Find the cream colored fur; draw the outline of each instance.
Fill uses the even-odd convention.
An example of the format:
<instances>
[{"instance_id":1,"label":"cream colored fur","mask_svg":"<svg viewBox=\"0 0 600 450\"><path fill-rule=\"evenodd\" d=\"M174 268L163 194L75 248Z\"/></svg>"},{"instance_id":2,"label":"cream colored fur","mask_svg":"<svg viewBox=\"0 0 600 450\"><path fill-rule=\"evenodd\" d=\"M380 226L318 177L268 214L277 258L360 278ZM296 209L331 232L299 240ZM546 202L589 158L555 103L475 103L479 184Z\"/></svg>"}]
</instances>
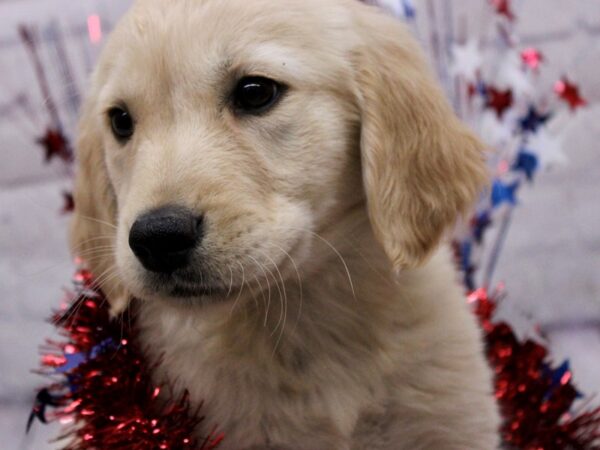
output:
<instances>
[{"instance_id":1,"label":"cream colored fur","mask_svg":"<svg viewBox=\"0 0 600 450\"><path fill-rule=\"evenodd\" d=\"M156 380L168 379L180 393L186 388L194 405L202 403L207 419L198 436L204 436L215 424L227 436L221 449L356 450L461 450L497 448L499 419L478 327L468 308L442 235L473 200L486 179L481 144L456 120L415 44L401 24L370 7L352 0L139 0L109 39L96 71L81 120L73 248L88 261L117 313L135 296L141 343L150 359L159 361ZM126 243L130 227L141 213L166 204L180 204L204 215L207 229L197 253L197 280L158 280L140 265ZM230 94L238 79L246 75L263 75L289 86L278 104L262 116L241 116L231 109ZM121 146L111 134L105 111L124 102L137 122L133 140ZM169 287L183 282L211 285L216 294L197 298L170 298Z\"/></svg>"}]
</instances>

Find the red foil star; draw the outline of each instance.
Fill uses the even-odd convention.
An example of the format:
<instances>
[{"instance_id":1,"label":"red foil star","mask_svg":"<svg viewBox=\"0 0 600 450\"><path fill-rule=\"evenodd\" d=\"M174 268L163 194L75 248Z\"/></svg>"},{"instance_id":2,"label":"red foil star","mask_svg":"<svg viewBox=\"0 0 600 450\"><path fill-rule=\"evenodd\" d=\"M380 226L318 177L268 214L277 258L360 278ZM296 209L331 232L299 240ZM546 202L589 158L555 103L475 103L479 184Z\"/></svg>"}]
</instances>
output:
<instances>
[{"instance_id":1,"label":"red foil star","mask_svg":"<svg viewBox=\"0 0 600 450\"><path fill-rule=\"evenodd\" d=\"M541 63L544 59L542 53L538 50L534 48L525 48L521 53L521 58L524 64L534 70L538 69Z\"/></svg>"},{"instance_id":2,"label":"red foil star","mask_svg":"<svg viewBox=\"0 0 600 450\"><path fill-rule=\"evenodd\" d=\"M502 91L493 87L488 87L487 92L487 96L486 107L493 109L496 113L499 119L501 119L505 111L512 106L513 102L513 96L512 91L513 90L509 89Z\"/></svg>"},{"instance_id":3,"label":"red foil star","mask_svg":"<svg viewBox=\"0 0 600 450\"><path fill-rule=\"evenodd\" d=\"M577 85L570 83L566 77L564 77L555 83L554 89L558 96L563 100L569 104L570 108L574 111L579 107L583 106L587 104L586 100L581 97L579 93L579 89Z\"/></svg>"},{"instance_id":4,"label":"red foil star","mask_svg":"<svg viewBox=\"0 0 600 450\"><path fill-rule=\"evenodd\" d=\"M515 17L511 9L510 0L490 0L490 2L495 9L498 14L503 15L512 21Z\"/></svg>"},{"instance_id":5,"label":"red foil star","mask_svg":"<svg viewBox=\"0 0 600 450\"><path fill-rule=\"evenodd\" d=\"M43 147L45 151L45 161L50 162L55 156L67 162L71 161L73 157L71 149L67 139L60 130L56 129L48 128L44 136L40 137L36 142Z\"/></svg>"},{"instance_id":6,"label":"red foil star","mask_svg":"<svg viewBox=\"0 0 600 450\"><path fill-rule=\"evenodd\" d=\"M64 214L70 213L74 211L75 204L74 199L72 192L66 191L62 192L63 198L63 207L61 212Z\"/></svg>"},{"instance_id":7,"label":"red foil star","mask_svg":"<svg viewBox=\"0 0 600 450\"><path fill-rule=\"evenodd\" d=\"M467 88L467 92L469 100L473 98L477 92L477 88L475 84L471 83L469 83Z\"/></svg>"}]
</instances>

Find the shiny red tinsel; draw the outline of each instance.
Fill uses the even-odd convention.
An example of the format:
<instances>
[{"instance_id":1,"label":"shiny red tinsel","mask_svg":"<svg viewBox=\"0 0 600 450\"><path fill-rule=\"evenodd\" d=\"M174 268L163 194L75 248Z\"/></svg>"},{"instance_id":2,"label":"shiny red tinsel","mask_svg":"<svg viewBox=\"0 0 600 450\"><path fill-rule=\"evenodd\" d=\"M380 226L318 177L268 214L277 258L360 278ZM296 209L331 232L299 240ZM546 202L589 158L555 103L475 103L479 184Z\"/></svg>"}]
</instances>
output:
<instances>
[{"instance_id":1,"label":"shiny red tinsel","mask_svg":"<svg viewBox=\"0 0 600 450\"><path fill-rule=\"evenodd\" d=\"M127 314L119 320L110 320L105 297L95 288L90 273L81 269L76 276L76 289L71 304L53 318L67 341L61 343L51 342L42 356L42 363L48 375L61 377L59 381L40 391L32 416L45 421L55 419L71 424L62 437L69 440L63 450L94 450L117 449L146 450L211 450L218 446L224 436L214 435L200 441L194 437L194 431L203 419L189 404L186 397L175 399L169 392L167 386L156 386L151 381L151 371L135 341L135 321ZM509 324L493 322L496 300L486 290L480 289L471 293L469 299L484 331L488 357L496 376L496 394L505 420L501 432L507 448L527 450L600 450L600 409L572 416L570 410L577 395L568 366L553 368L546 362L547 348L531 340L519 341ZM51 418L48 407L56 408Z\"/></svg>"},{"instance_id":2,"label":"shiny red tinsel","mask_svg":"<svg viewBox=\"0 0 600 450\"><path fill-rule=\"evenodd\" d=\"M600 408L572 417L571 408L578 394L572 383L572 374L566 363L555 369L547 363L547 348L532 340L520 341L516 336L511 326L503 322L493 322L493 318L496 307L496 300L484 289L478 289L469 295L469 300L474 306L474 310L484 331L486 342L487 356L496 376L495 384L496 394L504 419L502 430L503 441L512 448L527 450L600 450Z\"/></svg>"},{"instance_id":3,"label":"shiny red tinsel","mask_svg":"<svg viewBox=\"0 0 600 450\"><path fill-rule=\"evenodd\" d=\"M192 433L203 419L197 409L192 409L186 397L176 398L169 394L167 386L158 386L152 383L150 375L152 368L147 365L138 346L132 338L135 334L135 325L128 313L117 320L111 320L105 298L94 286L90 273L80 269L75 278L76 289L71 304L54 316L53 320L66 340L60 343L50 341L41 358L45 374L62 377L59 381L40 391L32 415L43 421L54 420L69 424L60 439L65 439L64 450L95 450L118 449L141 450L211 450L217 447L223 437L215 435L200 440ZM49 417L48 406L57 407Z\"/></svg>"}]
</instances>

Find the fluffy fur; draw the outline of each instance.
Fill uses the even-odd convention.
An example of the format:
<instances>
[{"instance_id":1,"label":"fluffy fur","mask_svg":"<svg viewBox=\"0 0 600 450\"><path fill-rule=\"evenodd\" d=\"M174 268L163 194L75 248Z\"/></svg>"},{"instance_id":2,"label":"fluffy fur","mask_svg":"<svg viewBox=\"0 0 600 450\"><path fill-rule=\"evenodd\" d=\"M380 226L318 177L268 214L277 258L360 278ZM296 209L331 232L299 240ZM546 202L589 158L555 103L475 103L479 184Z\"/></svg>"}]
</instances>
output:
<instances>
[{"instance_id":1,"label":"fluffy fur","mask_svg":"<svg viewBox=\"0 0 600 450\"><path fill-rule=\"evenodd\" d=\"M440 244L444 232L469 205L486 180L481 144L456 120L415 44L402 24L355 0L139 0L110 37L96 71L81 119L75 217L72 230L73 250L88 260L117 313L133 297L138 298L140 337L149 357L160 362L155 375L189 391L194 404L202 402L208 422L226 433L223 449L354 450L497 449L499 419L492 391L491 373L484 360L480 333L467 305L445 244ZM169 204L182 205L204 215L207 229L190 267L167 277L145 271L126 243L130 227L140 213ZM275 108L259 116L241 116L231 107L230 95L237 80L246 75L265 75L289 87ZM122 145L112 136L105 111L124 102L136 120L135 135ZM214 294L183 297L172 294L175 286L210 288Z\"/></svg>"}]
</instances>

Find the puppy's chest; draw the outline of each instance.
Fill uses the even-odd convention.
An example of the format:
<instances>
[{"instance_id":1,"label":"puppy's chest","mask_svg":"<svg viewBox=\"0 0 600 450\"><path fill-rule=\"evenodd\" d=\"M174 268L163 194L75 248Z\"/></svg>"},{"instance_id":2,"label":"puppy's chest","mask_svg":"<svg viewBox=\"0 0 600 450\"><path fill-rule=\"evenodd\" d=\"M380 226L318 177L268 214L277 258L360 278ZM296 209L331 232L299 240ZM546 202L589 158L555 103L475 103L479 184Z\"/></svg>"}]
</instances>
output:
<instances>
[{"instance_id":1,"label":"puppy's chest","mask_svg":"<svg viewBox=\"0 0 600 450\"><path fill-rule=\"evenodd\" d=\"M249 445L263 445L305 442L306 448L346 448L344 443L352 433L361 412L378 410L385 396L381 373L374 362L355 360L350 366L348 355L340 354L338 358L321 348L305 348L301 345L280 344L280 348L275 351L272 341L253 333L248 333L246 340L237 347L223 337L213 325L186 319L178 323L168 319L159 320L151 314L141 314L141 340L151 359L160 361L155 378L174 383L177 393L187 390L194 405L202 405L202 413L206 418L201 434L215 426L227 436L224 450L245 448Z\"/></svg>"}]
</instances>

